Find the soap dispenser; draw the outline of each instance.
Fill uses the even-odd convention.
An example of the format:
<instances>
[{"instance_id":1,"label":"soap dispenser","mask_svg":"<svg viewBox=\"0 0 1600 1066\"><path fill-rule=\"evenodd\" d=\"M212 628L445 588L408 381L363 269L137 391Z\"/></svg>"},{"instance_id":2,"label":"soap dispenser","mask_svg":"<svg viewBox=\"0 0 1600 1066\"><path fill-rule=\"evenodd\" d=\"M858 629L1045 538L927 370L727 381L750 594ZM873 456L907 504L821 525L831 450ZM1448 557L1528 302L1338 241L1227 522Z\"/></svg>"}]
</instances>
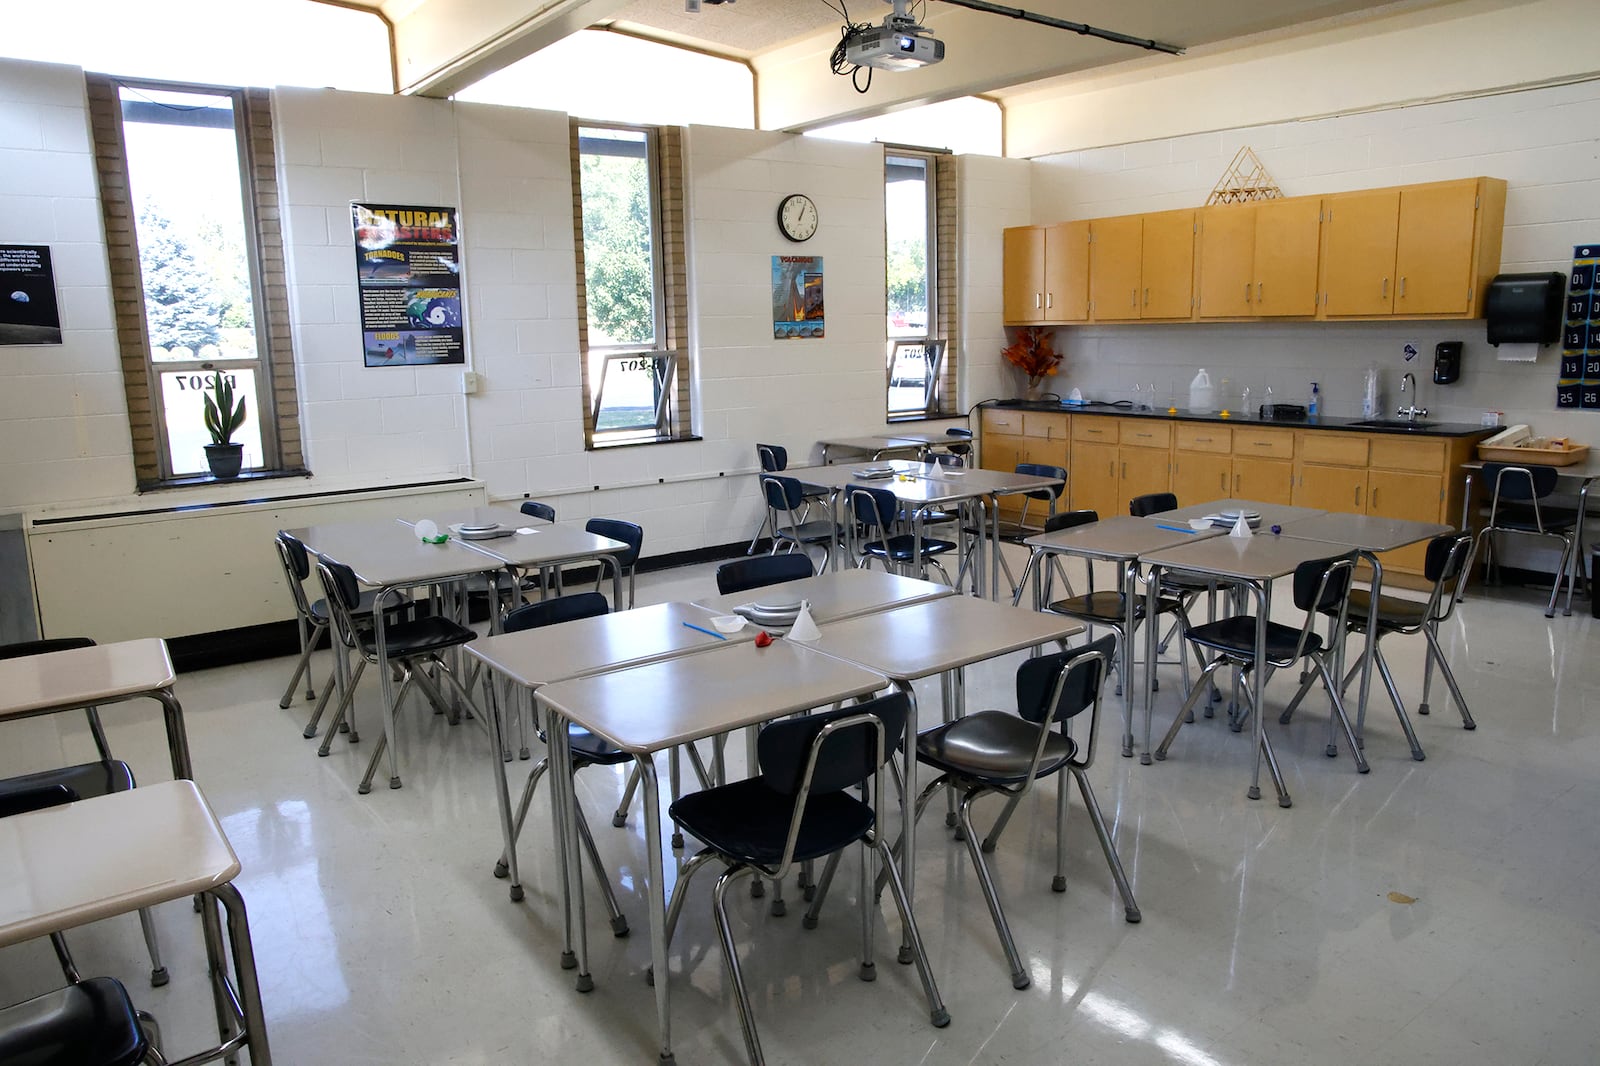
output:
<instances>
[{"instance_id":1,"label":"soap dispenser","mask_svg":"<svg viewBox=\"0 0 1600 1066\"><path fill-rule=\"evenodd\" d=\"M1313 418L1318 416L1320 408L1320 395L1318 382L1314 381L1311 384L1311 392L1307 410L1308 417Z\"/></svg>"}]
</instances>

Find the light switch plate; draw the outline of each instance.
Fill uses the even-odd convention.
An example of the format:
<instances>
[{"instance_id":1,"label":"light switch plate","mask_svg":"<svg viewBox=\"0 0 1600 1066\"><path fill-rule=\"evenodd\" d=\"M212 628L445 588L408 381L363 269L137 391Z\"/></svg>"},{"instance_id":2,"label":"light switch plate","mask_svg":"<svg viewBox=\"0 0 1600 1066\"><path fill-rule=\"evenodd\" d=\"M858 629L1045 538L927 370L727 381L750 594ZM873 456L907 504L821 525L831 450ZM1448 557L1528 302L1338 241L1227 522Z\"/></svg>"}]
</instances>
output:
<instances>
[{"instance_id":1,"label":"light switch plate","mask_svg":"<svg viewBox=\"0 0 1600 1066\"><path fill-rule=\"evenodd\" d=\"M471 371L465 371L462 376L462 388L463 394L468 395L476 394L479 390L480 382L478 373Z\"/></svg>"}]
</instances>

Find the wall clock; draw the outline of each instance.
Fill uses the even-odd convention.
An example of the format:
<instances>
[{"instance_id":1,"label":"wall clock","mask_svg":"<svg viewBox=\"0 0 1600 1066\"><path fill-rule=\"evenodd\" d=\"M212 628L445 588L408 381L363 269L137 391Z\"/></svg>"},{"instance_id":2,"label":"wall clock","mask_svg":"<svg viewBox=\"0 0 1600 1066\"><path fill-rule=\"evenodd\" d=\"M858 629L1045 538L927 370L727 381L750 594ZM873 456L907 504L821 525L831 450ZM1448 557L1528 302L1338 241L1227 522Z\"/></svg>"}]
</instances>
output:
<instances>
[{"instance_id":1,"label":"wall clock","mask_svg":"<svg viewBox=\"0 0 1600 1066\"><path fill-rule=\"evenodd\" d=\"M781 233L788 239L795 242L802 242L812 237L817 230L819 218L816 206L810 198L803 194L792 194L783 198L778 207L777 220Z\"/></svg>"}]
</instances>

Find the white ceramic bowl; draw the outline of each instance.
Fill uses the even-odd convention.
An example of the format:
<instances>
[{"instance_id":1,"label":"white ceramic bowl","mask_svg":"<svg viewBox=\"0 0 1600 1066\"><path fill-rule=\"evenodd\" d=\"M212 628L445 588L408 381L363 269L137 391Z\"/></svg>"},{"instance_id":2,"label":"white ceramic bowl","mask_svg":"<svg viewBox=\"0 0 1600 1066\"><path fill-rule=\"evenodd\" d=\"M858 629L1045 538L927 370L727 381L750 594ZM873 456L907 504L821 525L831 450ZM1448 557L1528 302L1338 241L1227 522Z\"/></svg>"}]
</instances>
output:
<instances>
[{"instance_id":1,"label":"white ceramic bowl","mask_svg":"<svg viewBox=\"0 0 1600 1066\"><path fill-rule=\"evenodd\" d=\"M742 629L747 624L743 617L736 615L727 615L725 616L714 616L711 620L712 626L721 633L733 633Z\"/></svg>"},{"instance_id":2,"label":"white ceramic bowl","mask_svg":"<svg viewBox=\"0 0 1600 1066\"><path fill-rule=\"evenodd\" d=\"M1188 520L1190 527L1198 531L1206 530L1212 526L1211 520L1207 518L1192 518Z\"/></svg>"}]
</instances>

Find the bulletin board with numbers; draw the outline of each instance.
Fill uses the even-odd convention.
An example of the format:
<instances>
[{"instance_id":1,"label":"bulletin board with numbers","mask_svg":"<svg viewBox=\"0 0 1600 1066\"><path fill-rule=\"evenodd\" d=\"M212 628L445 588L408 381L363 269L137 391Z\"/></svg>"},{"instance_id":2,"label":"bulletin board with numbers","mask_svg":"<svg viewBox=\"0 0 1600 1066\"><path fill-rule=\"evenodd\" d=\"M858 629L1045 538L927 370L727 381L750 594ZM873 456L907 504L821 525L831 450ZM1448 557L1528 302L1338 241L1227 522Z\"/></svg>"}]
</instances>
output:
<instances>
[{"instance_id":1,"label":"bulletin board with numbers","mask_svg":"<svg viewBox=\"0 0 1600 1066\"><path fill-rule=\"evenodd\" d=\"M1573 264L1569 278L1563 333L1563 350L1557 396L1557 407L1563 409L1576 408L1600 410L1600 275L1600 244L1575 246Z\"/></svg>"}]
</instances>

